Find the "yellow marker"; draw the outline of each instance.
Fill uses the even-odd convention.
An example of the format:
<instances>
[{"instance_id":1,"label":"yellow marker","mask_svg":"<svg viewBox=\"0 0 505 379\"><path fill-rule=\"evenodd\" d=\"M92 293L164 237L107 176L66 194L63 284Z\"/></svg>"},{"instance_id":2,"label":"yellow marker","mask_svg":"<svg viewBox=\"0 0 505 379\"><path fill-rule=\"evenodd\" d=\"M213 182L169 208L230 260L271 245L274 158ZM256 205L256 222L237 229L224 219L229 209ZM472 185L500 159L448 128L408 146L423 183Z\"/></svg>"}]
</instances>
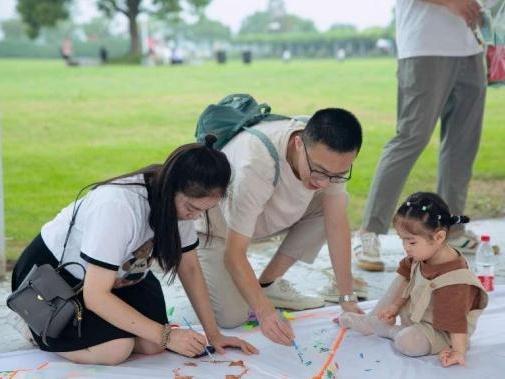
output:
<instances>
[{"instance_id":1,"label":"yellow marker","mask_svg":"<svg viewBox=\"0 0 505 379\"><path fill-rule=\"evenodd\" d=\"M293 314L293 313L287 311L283 311L282 314L283 317L288 320L294 320L295 318Z\"/></svg>"}]
</instances>

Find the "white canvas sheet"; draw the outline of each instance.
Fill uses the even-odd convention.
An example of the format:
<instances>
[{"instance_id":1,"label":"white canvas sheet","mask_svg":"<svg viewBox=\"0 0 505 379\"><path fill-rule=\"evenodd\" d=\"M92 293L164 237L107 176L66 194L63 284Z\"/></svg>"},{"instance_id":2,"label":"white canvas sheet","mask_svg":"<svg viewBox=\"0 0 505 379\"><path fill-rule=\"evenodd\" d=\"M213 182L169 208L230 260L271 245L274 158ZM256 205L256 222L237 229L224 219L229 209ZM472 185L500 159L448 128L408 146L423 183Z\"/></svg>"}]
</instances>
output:
<instances>
[{"instance_id":1,"label":"white canvas sheet","mask_svg":"<svg viewBox=\"0 0 505 379\"><path fill-rule=\"evenodd\" d=\"M409 358L396 353L392 348L390 341L373 336L365 337L349 331L336 354L335 360L339 366L338 378L385 378L389 379L420 378L459 378L505 378L505 286L498 286L496 291L490 295L490 304L480 319L477 330L471 341L471 347L467 355L467 367L455 366L448 368L441 367L436 356L417 358ZM36 350L30 350L3 354L0 354L0 372L26 369L16 373L15 378L173 378L176 374L199 378L223 378L227 375L238 375L245 370L239 366L230 367L228 363L215 364L204 362L208 358L194 359L185 358L168 352L153 356L134 355L129 361L115 367L75 365L61 359L56 354L46 353ZM215 355L223 360L243 360L248 371L242 378L310 378L317 373L328 355L327 351L340 329L331 320L339 311L339 307L328 307L323 309L294 313L295 320L291 321L296 334L297 341L303 351L305 360L311 361L311 365L302 365L293 347L285 347L268 342L261 334L257 328L248 331L243 328L238 328L227 333L246 338L261 350L260 355L248 357L237 351L229 351L223 356ZM370 309L375 302L362 303L366 309ZM198 366L185 366L191 362ZM12 373L2 376L12 378Z\"/></svg>"}]
</instances>

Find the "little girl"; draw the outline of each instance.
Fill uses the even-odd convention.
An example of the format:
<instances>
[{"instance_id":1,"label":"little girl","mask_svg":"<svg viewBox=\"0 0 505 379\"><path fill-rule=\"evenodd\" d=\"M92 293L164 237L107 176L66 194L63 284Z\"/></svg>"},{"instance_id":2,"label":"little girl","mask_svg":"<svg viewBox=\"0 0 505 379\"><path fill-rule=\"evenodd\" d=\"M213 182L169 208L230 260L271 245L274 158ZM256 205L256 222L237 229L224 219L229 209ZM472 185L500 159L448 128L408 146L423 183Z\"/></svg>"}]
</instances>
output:
<instances>
[{"instance_id":1,"label":"little girl","mask_svg":"<svg viewBox=\"0 0 505 379\"><path fill-rule=\"evenodd\" d=\"M437 194L425 192L418 192L408 197L398 210L393 220L393 224L402 242L407 256L401 261L397 270L398 274L385 295L381 298L370 314L343 313L338 320L341 326L355 330L366 335L375 334L392 340L395 349L404 354L413 357L437 353L441 362L444 367L456 364L465 365L465 356L468 346L468 338L475 330L477 319L487 304L487 294L478 279L469 269L465 258L456 250L446 243L450 227L455 224L468 222L469 218L465 216L451 216L448 206ZM396 326L396 318L399 314L402 324Z\"/></svg>"}]
</instances>

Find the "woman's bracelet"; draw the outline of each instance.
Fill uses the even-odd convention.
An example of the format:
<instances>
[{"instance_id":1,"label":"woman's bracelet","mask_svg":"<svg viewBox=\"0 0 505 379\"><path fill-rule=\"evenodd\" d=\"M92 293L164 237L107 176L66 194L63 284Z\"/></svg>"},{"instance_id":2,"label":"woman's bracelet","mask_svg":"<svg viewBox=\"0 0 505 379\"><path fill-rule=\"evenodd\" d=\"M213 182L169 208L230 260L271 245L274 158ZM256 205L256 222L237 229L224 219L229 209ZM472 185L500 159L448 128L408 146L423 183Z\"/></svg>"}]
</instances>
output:
<instances>
[{"instance_id":1,"label":"woman's bracelet","mask_svg":"<svg viewBox=\"0 0 505 379\"><path fill-rule=\"evenodd\" d=\"M170 341L170 335L172 331L172 329L171 325L167 323L167 324L164 325L163 330L161 336L160 346L165 349L167 348L167 345Z\"/></svg>"}]
</instances>

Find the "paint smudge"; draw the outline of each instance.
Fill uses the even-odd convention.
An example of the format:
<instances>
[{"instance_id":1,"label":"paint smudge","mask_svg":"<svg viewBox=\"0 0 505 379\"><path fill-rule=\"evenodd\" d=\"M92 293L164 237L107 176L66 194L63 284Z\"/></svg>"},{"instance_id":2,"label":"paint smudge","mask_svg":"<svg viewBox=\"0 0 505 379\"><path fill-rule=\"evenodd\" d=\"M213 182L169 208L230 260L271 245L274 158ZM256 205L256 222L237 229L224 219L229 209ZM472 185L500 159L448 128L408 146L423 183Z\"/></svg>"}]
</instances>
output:
<instances>
[{"instance_id":1,"label":"paint smudge","mask_svg":"<svg viewBox=\"0 0 505 379\"><path fill-rule=\"evenodd\" d=\"M176 368L172 370L174 375L174 379L193 379L193 377L191 376L181 375L181 368Z\"/></svg>"},{"instance_id":2,"label":"paint smudge","mask_svg":"<svg viewBox=\"0 0 505 379\"><path fill-rule=\"evenodd\" d=\"M225 376L225 379L239 379L243 377L248 371L248 369L244 369L244 371L243 371L237 375L229 375L229 374Z\"/></svg>"},{"instance_id":3,"label":"paint smudge","mask_svg":"<svg viewBox=\"0 0 505 379\"><path fill-rule=\"evenodd\" d=\"M254 312L249 312L248 318L246 322L242 325L244 329L249 331L255 328L255 327L259 326L259 323Z\"/></svg>"},{"instance_id":4,"label":"paint smudge","mask_svg":"<svg viewBox=\"0 0 505 379\"><path fill-rule=\"evenodd\" d=\"M236 375L228 374L225 375L225 379L240 379L250 370L246 366L243 360L238 360L234 361L230 360L222 360L218 361L218 360L214 361L210 360L202 360L199 362L211 363L213 364L228 363L228 367L239 367L242 369L240 373ZM184 376L181 372L181 368L177 368L172 370L174 375L174 379L193 379L193 376ZM192 362L187 362L183 364L186 366L190 366L194 367L199 365Z\"/></svg>"},{"instance_id":5,"label":"paint smudge","mask_svg":"<svg viewBox=\"0 0 505 379\"><path fill-rule=\"evenodd\" d=\"M175 310L175 306L171 306L173 307L167 308L167 316L170 317L172 316Z\"/></svg>"},{"instance_id":6,"label":"paint smudge","mask_svg":"<svg viewBox=\"0 0 505 379\"><path fill-rule=\"evenodd\" d=\"M319 353L324 353L329 351L329 347L324 344L323 342L319 341L315 341L314 345L313 343L313 348Z\"/></svg>"},{"instance_id":7,"label":"paint smudge","mask_svg":"<svg viewBox=\"0 0 505 379\"><path fill-rule=\"evenodd\" d=\"M226 374L225 379L239 379L246 374L249 370L245 365L243 361L241 360L236 360L238 361L233 361L228 365L231 367L233 366L242 367L242 371L237 375L227 375Z\"/></svg>"},{"instance_id":8,"label":"paint smudge","mask_svg":"<svg viewBox=\"0 0 505 379\"><path fill-rule=\"evenodd\" d=\"M245 366L244 362L242 360L236 360L238 361L233 361L229 364L230 368L232 366L239 366L244 368Z\"/></svg>"},{"instance_id":9,"label":"paint smudge","mask_svg":"<svg viewBox=\"0 0 505 379\"><path fill-rule=\"evenodd\" d=\"M252 320L244 323L243 326L244 329L249 331L259 326L259 322L255 320L253 322Z\"/></svg>"},{"instance_id":10,"label":"paint smudge","mask_svg":"<svg viewBox=\"0 0 505 379\"><path fill-rule=\"evenodd\" d=\"M323 372L319 378L323 379L323 375L325 379L336 379L337 377L336 372L337 374L338 368L335 361L332 365L331 362L328 367L326 369L324 373Z\"/></svg>"}]
</instances>

